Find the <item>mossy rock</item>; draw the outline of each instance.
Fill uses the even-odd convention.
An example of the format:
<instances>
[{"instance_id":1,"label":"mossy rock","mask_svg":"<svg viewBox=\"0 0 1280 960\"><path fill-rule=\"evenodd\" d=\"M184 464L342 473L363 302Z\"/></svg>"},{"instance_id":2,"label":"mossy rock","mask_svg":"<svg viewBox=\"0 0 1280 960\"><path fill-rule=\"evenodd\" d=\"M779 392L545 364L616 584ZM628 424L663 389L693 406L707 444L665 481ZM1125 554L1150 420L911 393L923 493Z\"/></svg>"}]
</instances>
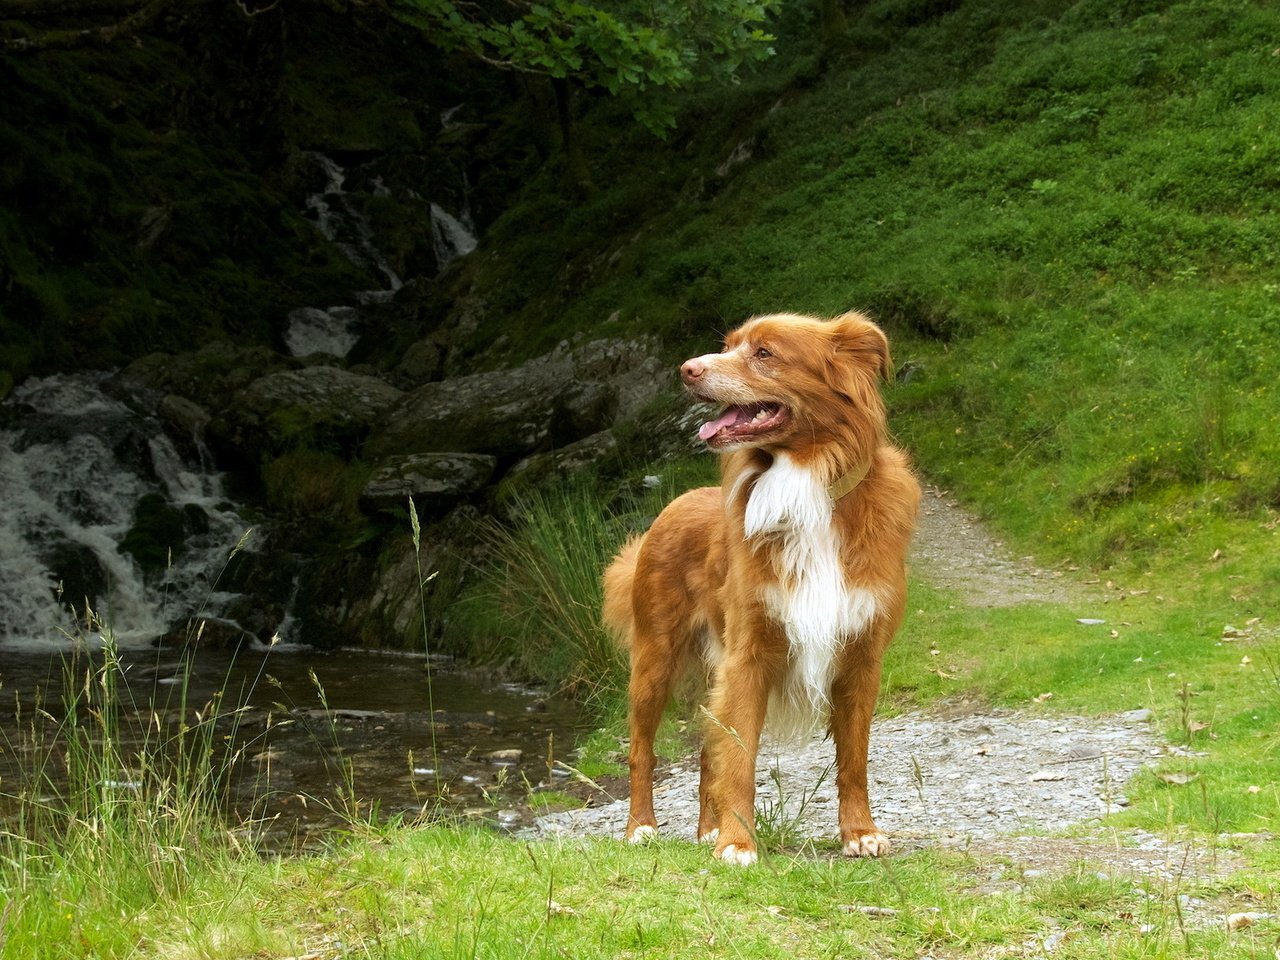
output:
<instances>
[{"instance_id":1,"label":"mossy rock","mask_svg":"<svg viewBox=\"0 0 1280 960\"><path fill-rule=\"evenodd\" d=\"M201 515L199 521L188 511L171 504L158 492L143 495L135 505L133 523L118 547L120 552L133 558L146 577L150 578L163 572L172 558L180 555L184 549L190 523L195 522L208 530L208 521L198 507L192 509Z\"/></svg>"},{"instance_id":2,"label":"mossy rock","mask_svg":"<svg viewBox=\"0 0 1280 960\"><path fill-rule=\"evenodd\" d=\"M272 455L302 446L350 455L384 411L401 396L401 392L380 379L331 367L319 366L270 374L252 383L232 400L221 419L209 427L244 453L253 456Z\"/></svg>"}]
</instances>

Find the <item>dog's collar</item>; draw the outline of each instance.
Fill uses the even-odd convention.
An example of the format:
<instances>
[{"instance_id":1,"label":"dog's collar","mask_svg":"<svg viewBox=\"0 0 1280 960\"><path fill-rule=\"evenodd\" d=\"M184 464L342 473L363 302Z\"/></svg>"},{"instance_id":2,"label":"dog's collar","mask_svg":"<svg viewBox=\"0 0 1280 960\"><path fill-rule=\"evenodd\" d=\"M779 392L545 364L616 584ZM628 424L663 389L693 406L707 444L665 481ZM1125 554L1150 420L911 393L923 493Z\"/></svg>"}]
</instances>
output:
<instances>
[{"instance_id":1,"label":"dog's collar","mask_svg":"<svg viewBox=\"0 0 1280 960\"><path fill-rule=\"evenodd\" d=\"M838 502L862 482L869 472L871 465L870 458L844 474L827 487L827 493L833 504Z\"/></svg>"}]
</instances>

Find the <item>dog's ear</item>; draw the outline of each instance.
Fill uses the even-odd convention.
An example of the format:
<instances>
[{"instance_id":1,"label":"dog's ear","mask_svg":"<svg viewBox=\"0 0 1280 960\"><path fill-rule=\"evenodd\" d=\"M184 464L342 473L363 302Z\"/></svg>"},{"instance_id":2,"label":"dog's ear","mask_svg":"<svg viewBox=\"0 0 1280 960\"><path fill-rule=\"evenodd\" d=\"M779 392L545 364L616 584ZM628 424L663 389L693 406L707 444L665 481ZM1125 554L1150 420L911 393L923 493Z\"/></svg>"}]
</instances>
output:
<instances>
[{"instance_id":1,"label":"dog's ear","mask_svg":"<svg viewBox=\"0 0 1280 960\"><path fill-rule=\"evenodd\" d=\"M835 328L839 349L852 353L858 361L873 369L886 381L893 380L893 368L887 336L878 326L861 313L851 311L835 318L832 322Z\"/></svg>"}]
</instances>

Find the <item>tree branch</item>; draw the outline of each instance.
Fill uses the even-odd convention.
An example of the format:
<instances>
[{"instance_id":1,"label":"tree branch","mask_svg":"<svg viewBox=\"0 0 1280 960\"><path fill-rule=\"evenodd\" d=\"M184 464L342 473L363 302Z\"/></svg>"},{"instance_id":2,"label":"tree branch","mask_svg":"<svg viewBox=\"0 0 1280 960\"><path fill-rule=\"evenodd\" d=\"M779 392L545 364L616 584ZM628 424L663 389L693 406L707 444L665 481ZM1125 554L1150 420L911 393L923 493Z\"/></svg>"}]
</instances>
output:
<instances>
[{"instance_id":1,"label":"tree branch","mask_svg":"<svg viewBox=\"0 0 1280 960\"><path fill-rule=\"evenodd\" d=\"M249 9L244 0L235 0L236 4L247 19L261 15L277 8L285 0L275 0L266 6L252 10Z\"/></svg>"},{"instance_id":2,"label":"tree branch","mask_svg":"<svg viewBox=\"0 0 1280 960\"><path fill-rule=\"evenodd\" d=\"M177 1L175 0L149 0L132 13L117 22L103 26L74 30L47 30L33 36L0 39L0 51L23 53L52 49L70 49L94 45L107 45L119 39L132 35L150 23ZM42 4L46 12L54 12L51 4ZM70 12L74 4L65 4L63 12Z\"/></svg>"}]
</instances>

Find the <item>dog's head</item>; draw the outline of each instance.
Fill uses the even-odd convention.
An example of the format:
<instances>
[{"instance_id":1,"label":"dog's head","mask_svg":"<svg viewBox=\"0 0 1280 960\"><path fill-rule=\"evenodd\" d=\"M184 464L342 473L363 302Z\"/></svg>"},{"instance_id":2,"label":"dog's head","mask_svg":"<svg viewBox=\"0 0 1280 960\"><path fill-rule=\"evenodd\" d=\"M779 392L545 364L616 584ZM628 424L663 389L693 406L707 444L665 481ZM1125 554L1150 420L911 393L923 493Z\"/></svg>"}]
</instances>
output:
<instances>
[{"instance_id":1,"label":"dog's head","mask_svg":"<svg viewBox=\"0 0 1280 960\"><path fill-rule=\"evenodd\" d=\"M883 438L885 413L878 380L890 378L892 369L887 339L879 327L859 313L853 312L828 320L788 314L767 315L751 319L726 337L723 352L692 358L681 366L681 376L689 390L701 399L723 405L723 413L701 426L698 436L716 450L755 448L804 454L804 449L833 444L867 446Z\"/></svg>"}]
</instances>

